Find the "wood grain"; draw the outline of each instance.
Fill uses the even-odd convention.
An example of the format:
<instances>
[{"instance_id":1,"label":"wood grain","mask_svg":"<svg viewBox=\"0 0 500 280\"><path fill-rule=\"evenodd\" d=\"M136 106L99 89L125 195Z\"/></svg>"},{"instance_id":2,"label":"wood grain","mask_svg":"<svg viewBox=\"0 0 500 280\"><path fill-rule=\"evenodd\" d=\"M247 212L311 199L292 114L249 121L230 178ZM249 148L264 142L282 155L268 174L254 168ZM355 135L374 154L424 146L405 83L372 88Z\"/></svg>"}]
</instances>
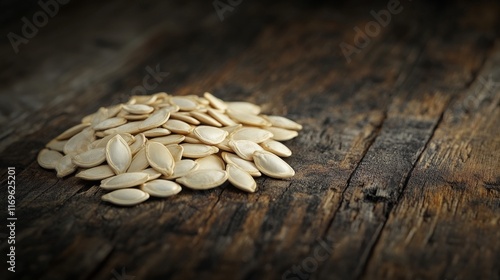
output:
<instances>
[{"instance_id":1,"label":"wood grain","mask_svg":"<svg viewBox=\"0 0 500 280\"><path fill-rule=\"evenodd\" d=\"M0 110L1 183L5 186L7 166L16 166L16 274L6 271L5 262L0 273L1 279L127 279L123 275L143 279L500 279L500 235L500 139L497 129L500 125L500 77L499 4L493 1L459 2L448 5L429 2L401 1L402 11L347 62L338 45L343 42L353 44L356 27L364 28L373 18L369 11L386 9L388 1L339 3L288 1L267 3L243 0L221 23L211 2L150 1L146 4L129 1L75 1L67 5L14 56L10 44L0 44ZM99 107L126 101L147 74L146 67L158 68L169 75L146 93L164 91L175 94L201 94L207 90L226 100L244 100L261 104L267 113L286 115L305 126L298 138L287 142L294 155L286 160L298 173L291 180L257 179L258 191L250 196L227 184L211 191L184 191L170 199L153 199L133 208L119 208L99 201L103 193L96 185L70 177L58 180L53 172L41 169L35 161L36 153L51 139ZM19 32L22 23L18 18L31 15L39 8L16 6L17 17L9 14L1 30ZM6 252L9 244L2 238L0 250Z\"/></svg>"}]
</instances>

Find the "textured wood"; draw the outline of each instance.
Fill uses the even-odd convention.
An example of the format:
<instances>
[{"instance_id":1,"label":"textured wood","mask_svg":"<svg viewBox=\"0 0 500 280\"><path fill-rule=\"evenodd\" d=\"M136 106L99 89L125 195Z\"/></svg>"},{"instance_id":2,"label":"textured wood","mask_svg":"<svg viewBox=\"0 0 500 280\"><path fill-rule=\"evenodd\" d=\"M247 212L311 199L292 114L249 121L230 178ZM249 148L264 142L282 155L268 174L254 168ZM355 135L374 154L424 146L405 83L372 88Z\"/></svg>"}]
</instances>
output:
<instances>
[{"instance_id":1,"label":"textured wood","mask_svg":"<svg viewBox=\"0 0 500 280\"><path fill-rule=\"evenodd\" d=\"M221 23L211 2L151 1L147 4L118 1L76 1L64 6L15 56L8 43L0 45L0 110L1 184L6 185L7 166L17 167L16 273L7 273L4 261L0 275L4 279L125 279L124 274L140 279L500 279L500 136L500 77L499 4L492 1L443 5L429 2L401 1L403 8L348 64L338 45L342 42L353 44L354 27L362 28L373 19L369 12L387 8L387 1L372 3L272 2L242 1ZM116 208L100 201L103 192L94 184L73 178L57 179L54 173L41 169L35 161L36 154L49 140L100 107L127 100L136 86L141 86L149 68L157 68L168 75L147 93L165 91L175 94L201 94L207 90L226 100L245 100L261 104L267 113L286 115L305 126L299 137L286 143L295 154L286 160L298 173L291 180L257 179L258 189L254 195L245 194L228 185L209 191L184 191L169 199L154 199L132 208ZM3 33L21 30L20 17L32 15L39 8L19 5L6 14ZM0 250L6 252L9 245L2 238Z\"/></svg>"}]
</instances>

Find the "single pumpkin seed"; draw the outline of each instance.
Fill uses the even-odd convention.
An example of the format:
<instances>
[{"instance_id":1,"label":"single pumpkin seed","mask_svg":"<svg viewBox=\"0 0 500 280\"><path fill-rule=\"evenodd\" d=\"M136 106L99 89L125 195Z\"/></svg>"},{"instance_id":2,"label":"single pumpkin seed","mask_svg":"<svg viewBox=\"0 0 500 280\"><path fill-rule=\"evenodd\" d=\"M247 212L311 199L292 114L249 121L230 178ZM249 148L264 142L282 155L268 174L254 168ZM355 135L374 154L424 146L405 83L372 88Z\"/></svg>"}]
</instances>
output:
<instances>
[{"instance_id":1,"label":"single pumpkin seed","mask_svg":"<svg viewBox=\"0 0 500 280\"><path fill-rule=\"evenodd\" d=\"M166 176L170 176L173 172L175 164L174 159L171 154L169 150L163 145L157 142L148 141L146 145L146 156L149 163L154 169Z\"/></svg>"},{"instance_id":2,"label":"single pumpkin seed","mask_svg":"<svg viewBox=\"0 0 500 280\"><path fill-rule=\"evenodd\" d=\"M76 165L73 164L71 155L64 155L55 166L56 171L57 173L57 177L61 178L71 174L72 173L76 171Z\"/></svg>"},{"instance_id":3,"label":"single pumpkin seed","mask_svg":"<svg viewBox=\"0 0 500 280\"><path fill-rule=\"evenodd\" d=\"M142 190L136 189L120 189L113 191L102 196L101 199L104 201L109 202L116 205L123 206L131 206L139 204L149 199L150 195Z\"/></svg>"},{"instance_id":4,"label":"single pumpkin seed","mask_svg":"<svg viewBox=\"0 0 500 280\"><path fill-rule=\"evenodd\" d=\"M264 150L255 151L253 158L255 163L255 164L260 171L270 177L282 179L287 178L294 176L295 172L286 162L279 157L272 153Z\"/></svg>"},{"instance_id":5,"label":"single pumpkin seed","mask_svg":"<svg viewBox=\"0 0 500 280\"><path fill-rule=\"evenodd\" d=\"M195 171L199 168L199 164L193 160L185 159L178 161L175 165L173 174L169 176L165 176L165 179L173 179L185 176L191 172Z\"/></svg>"},{"instance_id":6,"label":"single pumpkin seed","mask_svg":"<svg viewBox=\"0 0 500 280\"><path fill-rule=\"evenodd\" d=\"M128 122L127 121L125 118L118 117L114 117L114 118L107 119L101 122L93 127L96 130L104 130L116 127L124 124Z\"/></svg>"},{"instance_id":7,"label":"single pumpkin seed","mask_svg":"<svg viewBox=\"0 0 500 280\"><path fill-rule=\"evenodd\" d=\"M55 169L60 160L62 159L63 155L57 151L55 151L47 149L42 149L39 153L37 157L38 164L42 167L48 169Z\"/></svg>"},{"instance_id":8,"label":"single pumpkin seed","mask_svg":"<svg viewBox=\"0 0 500 280\"><path fill-rule=\"evenodd\" d=\"M138 151L134 156L132 159L130 166L128 167L127 172L134 172L141 171L149 167L149 163L146 157L146 150L144 146L143 148Z\"/></svg>"},{"instance_id":9,"label":"single pumpkin seed","mask_svg":"<svg viewBox=\"0 0 500 280\"><path fill-rule=\"evenodd\" d=\"M243 127L243 128L233 131L228 137L233 140L248 140L252 141L256 143L261 143L273 137L273 134L269 131L263 129L251 127Z\"/></svg>"},{"instance_id":10,"label":"single pumpkin seed","mask_svg":"<svg viewBox=\"0 0 500 280\"><path fill-rule=\"evenodd\" d=\"M270 115L266 115L268 116L262 116L266 119L271 123L273 127L278 127L291 130L301 130L303 126L287 118L280 116Z\"/></svg>"},{"instance_id":11,"label":"single pumpkin seed","mask_svg":"<svg viewBox=\"0 0 500 280\"><path fill-rule=\"evenodd\" d=\"M149 141L152 141L160 143L164 145L177 144L178 144L184 141L185 137L184 135L174 134L172 135L170 135L161 137L157 137L149 139Z\"/></svg>"},{"instance_id":12,"label":"single pumpkin seed","mask_svg":"<svg viewBox=\"0 0 500 280\"><path fill-rule=\"evenodd\" d=\"M272 139L276 140L277 141L284 141L289 140L297 136L298 136L298 132L294 130L290 130L282 128L276 127L267 127L266 130L270 131L273 135Z\"/></svg>"},{"instance_id":13,"label":"single pumpkin seed","mask_svg":"<svg viewBox=\"0 0 500 280\"><path fill-rule=\"evenodd\" d=\"M149 138L152 137L157 137L166 136L171 134L171 131L167 129L163 128L155 128L143 132L144 135Z\"/></svg>"},{"instance_id":14,"label":"single pumpkin seed","mask_svg":"<svg viewBox=\"0 0 500 280\"><path fill-rule=\"evenodd\" d=\"M194 129L193 134L202 142L206 144L213 145L220 143L225 139L228 134L228 132L218 128L204 125L199 125L201 126L198 126Z\"/></svg>"},{"instance_id":15,"label":"single pumpkin seed","mask_svg":"<svg viewBox=\"0 0 500 280\"><path fill-rule=\"evenodd\" d=\"M73 157L73 163L78 166L80 167L89 168L97 166L104 162L106 159L106 155L105 148L95 148L79 154Z\"/></svg>"},{"instance_id":16,"label":"single pumpkin seed","mask_svg":"<svg viewBox=\"0 0 500 280\"><path fill-rule=\"evenodd\" d=\"M237 155L244 159L249 161L253 160L253 154L254 152L259 150L263 150L263 148L256 143L252 141L248 140L232 140L228 142L228 144Z\"/></svg>"},{"instance_id":17,"label":"single pumpkin seed","mask_svg":"<svg viewBox=\"0 0 500 280\"><path fill-rule=\"evenodd\" d=\"M185 144L181 144L181 145L184 149L183 153L183 157L192 158L198 158L207 156L218 152L219 150L217 147L203 144L192 144L189 143Z\"/></svg>"},{"instance_id":18,"label":"single pumpkin seed","mask_svg":"<svg viewBox=\"0 0 500 280\"><path fill-rule=\"evenodd\" d=\"M245 160L241 158L235 154L226 152L222 152L222 157L226 163L227 164L231 163L236 165L252 176L254 177L258 177L262 175L261 173L253 162Z\"/></svg>"},{"instance_id":19,"label":"single pumpkin seed","mask_svg":"<svg viewBox=\"0 0 500 280\"><path fill-rule=\"evenodd\" d=\"M153 112L154 108L150 106L143 104L128 104L130 105L125 105L123 106L123 110L127 111L128 113L135 114L140 114L138 115L144 114L148 114L152 112Z\"/></svg>"},{"instance_id":20,"label":"single pumpkin seed","mask_svg":"<svg viewBox=\"0 0 500 280\"><path fill-rule=\"evenodd\" d=\"M192 189L201 190L205 190L209 189L214 188L223 184L227 180L228 176L227 172L224 170L196 170L198 171L191 172L185 176L180 178L176 179L176 182L185 186Z\"/></svg>"},{"instance_id":21,"label":"single pumpkin seed","mask_svg":"<svg viewBox=\"0 0 500 280\"><path fill-rule=\"evenodd\" d=\"M256 183L252 176L236 165L231 163L230 163L226 165L226 170L228 174L228 179L231 184L236 187L244 191L252 193L255 192L256 188Z\"/></svg>"},{"instance_id":22,"label":"single pumpkin seed","mask_svg":"<svg viewBox=\"0 0 500 280\"><path fill-rule=\"evenodd\" d=\"M225 110L227 107L226 103L220 99L216 97L210 93L209 92L205 92L204 95L204 97L209 103L212 107L221 110Z\"/></svg>"},{"instance_id":23,"label":"single pumpkin seed","mask_svg":"<svg viewBox=\"0 0 500 280\"><path fill-rule=\"evenodd\" d=\"M198 163L198 166L199 164L198 170L203 170L207 169L214 170L212 169L221 170L225 170L225 164L222 158L217 155L210 155L205 157L199 158L194 161Z\"/></svg>"},{"instance_id":24,"label":"single pumpkin seed","mask_svg":"<svg viewBox=\"0 0 500 280\"><path fill-rule=\"evenodd\" d=\"M102 180L100 187L106 190L113 190L117 189L128 188L140 185L144 183L148 180L149 176L148 174L141 172L132 172L126 173L119 174L109 178Z\"/></svg>"},{"instance_id":25,"label":"single pumpkin seed","mask_svg":"<svg viewBox=\"0 0 500 280\"><path fill-rule=\"evenodd\" d=\"M116 174L120 174L125 172L131 164L132 158L132 154L130 149L128 145L125 141L120 135L116 135L107 142L106 149L106 159L109 166L113 169Z\"/></svg>"},{"instance_id":26,"label":"single pumpkin seed","mask_svg":"<svg viewBox=\"0 0 500 280\"><path fill-rule=\"evenodd\" d=\"M102 165L88 169L83 170L76 174L75 177L80 178L86 180L101 180L114 176L115 174L114 172L109 165Z\"/></svg>"},{"instance_id":27,"label":"single pumpkin seed","mask_svg":"<svg viewBox=\"0 0 500 280\"><path fill-rule=\"evenodd\" d=\"M157 179L158 180L153 180L145 183L141 185L141 190L155 197L167 197L172 196L180 192L182 189L180 185L172 181L167 180Z\"/></svg>"}]
</instances>

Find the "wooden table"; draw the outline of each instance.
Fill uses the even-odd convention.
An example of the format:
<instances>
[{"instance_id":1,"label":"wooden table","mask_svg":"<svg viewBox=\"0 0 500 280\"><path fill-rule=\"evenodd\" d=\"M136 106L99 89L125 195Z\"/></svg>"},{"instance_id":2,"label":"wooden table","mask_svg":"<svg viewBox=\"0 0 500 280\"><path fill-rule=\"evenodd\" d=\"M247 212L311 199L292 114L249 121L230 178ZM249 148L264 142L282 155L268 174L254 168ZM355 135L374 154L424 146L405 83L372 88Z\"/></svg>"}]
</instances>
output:
<instances>
[{"instance_id":1,"label":"wooden table","mask_svg":"<svg viewBox=\"0 0 500 280\"><path fill-rule=\"evenodd\" d=\"M109 1L73 1L62 6L34 36L19 44L17 55L9 42L1 44L0 92L2 217L7 224L7 167L15 167L15 263L15 273L7 272L8 229L1 229L2 279L390 279L500 279L500 267L500 3L493 1L435 4L430 1L401 1L398 7L393 1L336 3L288 1L259 3L252 1L219 2L220 18L211 1ZM38 151L51 139L99 107L125 101L134 93L152 93L162 91L180 95L210 92L226 100L243 100L261 104L267 113L284 115L304 125L299 137L286 143L295 154L286 161L298 172L290 181L260 177L256 194L244 194L228 184L209 191L183 190L176 198L152 200L132 208L114 207L99 200L103 193L95 184L70 177L58 180L53 172L40 168L35 161ZM13 6L3 12L2 34L22 34L23 16L31 21L41 6ZM147 78L151 71L158 73L156 81Z\"/></svg>"}]
</instances>

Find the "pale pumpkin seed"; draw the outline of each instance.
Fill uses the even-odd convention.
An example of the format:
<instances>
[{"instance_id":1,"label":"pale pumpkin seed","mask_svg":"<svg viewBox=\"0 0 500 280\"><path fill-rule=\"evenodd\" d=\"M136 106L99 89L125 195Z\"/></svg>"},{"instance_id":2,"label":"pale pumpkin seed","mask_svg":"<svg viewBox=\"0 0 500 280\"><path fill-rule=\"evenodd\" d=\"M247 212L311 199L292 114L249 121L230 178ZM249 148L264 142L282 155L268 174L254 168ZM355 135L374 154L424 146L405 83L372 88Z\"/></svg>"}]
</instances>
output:
<instances>
[{"instance_id":1,"label":"pale pumpkin seed","mask_svg":"<svg viewBox=\"0 0 500 280\"><path fill-rule=\"evenodd\" d=\"M106 148L106 159L109 166L113 169L116 174L120 174L125 172L131 164L132 158L132 154L130 149L128 145L125 141L120 135L116 135L108 141Z\"/></svg>"},{"instance_id":2,"label":"pale pumpkin seed","mask_svg":"<svg viewBox=\"0 0 500 280\"><path fill-rule=\"evenodd\" d=\"M153 180L145 183L141 185L141 190L155 197L168 197L176 194L180 192L182 189L180 185L174 182L166 180L158 179L157 180Z\"/></svg>"},{"instance_id":3,"label":"pale pumpkin seed","mask_svg":"<svg viewBox=\"0 0 500 280\"><path fill-rule=\"evenodd\" d=\"M236 165L231 163L230 163L226 165L226 170L228 174L228 179L231 184L236 187L244 191L252 193L255 192L256 188L256 183L252 176Z\"/></svg>"},{"instance_id":4,"label":"pale pumpkin seed","mask_svg":"<svg viewBox=\"0 0 500 280\"><path fill-rule=\"evenodd\" d=\"M205 190L217 187L223 184L227 180L228 176L227 172L224 170L196 170L198 171L191 172L185 176L180 178L176 179L176 182L185 186L192 189L201 190Z\"/></svg>"},{"instance_id":5,"label":"pale pumpkin seed","mask_svg":"<svg viewBox=\"0 0 500 280\"><path fill-rule=\"evenodd\" d=\"M132 187L140 185L144 183L148 180L149 176L148 174L141 172L131 172L129 173L125 173L119 174L109 178L102 180L100 187L106 190L112 190Z\"/></svg>"},{"instance_id":6,"label":"pale pumpkin seed","mask_svg":"<svg viewBox=\"0 0 500 280\"><path fill-rule=\"evenodd\" d=\"M39 153L37 157L38 164L42 167L48 169L55 169L60 160L62 159L63 155L59 152L47 149L42 149Z\"/></svg>"},{"instance_id":7,"label":"pale pumpkin seed","mask_svg":"<svg viewBox=\"0 0 500 280\"><path fill-rule=\"evenodd\" d=\"M295 172L288 164L279 157L272 153L264 150L255 151L253 157L255 164L260 171L270 177L282 179L287 178L294 176Z\"/></svg>"},{"instance_id":8,"label":"pale pumpkin seed","mask_svg":"<svg viewBox=\"0 0 500 280\"><path fill-rule=\"evenodd\" d=\"M150 195L142 190L136 189L120 189L113 191L102 196L101 199L104 201L109 202L116 205L123 206L132 206L143 202L149 199Z\"/></svg>"},{"instance_id":9,"label":"pale pumpkin seed","mask_svg":"<svg viewBox=\"0 0 500 280\"><path fill-rule=\"evenodd\" d=\"M173 172L175 164L174 159L171 154L169 150L163 145L157 142L148 141L146 145L146 156L149 163L154 169L166 176L170 176Z\"/></svg>"}]
</instances>

